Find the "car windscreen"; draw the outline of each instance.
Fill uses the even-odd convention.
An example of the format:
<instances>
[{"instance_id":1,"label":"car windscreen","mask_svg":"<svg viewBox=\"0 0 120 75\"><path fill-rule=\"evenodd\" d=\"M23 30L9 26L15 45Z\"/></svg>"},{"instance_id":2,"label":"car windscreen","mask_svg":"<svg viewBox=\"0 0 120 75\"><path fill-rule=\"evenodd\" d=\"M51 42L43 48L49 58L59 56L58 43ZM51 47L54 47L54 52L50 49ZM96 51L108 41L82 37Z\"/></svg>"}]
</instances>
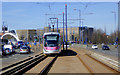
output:
<instances>
[{"instance_id":1,"label":"car windscreen","mask_svg":"<svg viewBox=\"0 0 120 75\"><path fill-rule=\"evenodd\" d=\"M22 47L22 49L27 49L27 47Z\"/></svg>"},{"instance_id":2,"label":"car windscreen","mask_svg":"<svg viewBox=\"0 0 120 75\"><path fill-rule=\"evenodd\" d=\"M77 42L71 42L73 44Z\"/></svg>"},{"instance_id":3,"label":"car windscreen","mask_svg":"<svg viewBox=\"0 0 120 75\"><path fill-rule=\"evenodd\" d=\"M20 43L24 43L21 41L17 42Z\"/></svg>"},{"instance_id":4,"label":"car windscreen","mask_svg":"<svg viewBox=\"0 0 120 75\"><path fill-rule=\"evenodd\" d=\"M102 46L107 48L109 47L107 46Z\"/></svg>"},{"instance_id":5,"label":"car windscreen","mask_svg":"<svg viewBox=\"0 0 120 75\"><path fill-rule=\"evenodd\" d=\"M9 50L9 48L5 48L5 50Z\"/></svg>"}]
</instances>

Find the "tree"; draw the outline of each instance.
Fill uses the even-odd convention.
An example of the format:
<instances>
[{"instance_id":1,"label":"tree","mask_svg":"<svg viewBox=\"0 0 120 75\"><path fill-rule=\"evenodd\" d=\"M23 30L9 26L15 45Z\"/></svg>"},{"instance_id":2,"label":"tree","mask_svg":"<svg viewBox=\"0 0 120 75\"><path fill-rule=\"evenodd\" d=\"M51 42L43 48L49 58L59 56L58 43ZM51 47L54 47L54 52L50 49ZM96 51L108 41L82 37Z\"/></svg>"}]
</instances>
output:
<instances>
[{"instance_id":1,"label":"tree","mask_svg":"<svg viewBox=\"0 0 120 75\"><path fill-rule=\"evenodd\" d=\"M93 42L91 43L102 44L100 43L105 43L106 41L104 33L101 29L95 29L92 35L91 41Z\"/></svg>"}]
</instances>

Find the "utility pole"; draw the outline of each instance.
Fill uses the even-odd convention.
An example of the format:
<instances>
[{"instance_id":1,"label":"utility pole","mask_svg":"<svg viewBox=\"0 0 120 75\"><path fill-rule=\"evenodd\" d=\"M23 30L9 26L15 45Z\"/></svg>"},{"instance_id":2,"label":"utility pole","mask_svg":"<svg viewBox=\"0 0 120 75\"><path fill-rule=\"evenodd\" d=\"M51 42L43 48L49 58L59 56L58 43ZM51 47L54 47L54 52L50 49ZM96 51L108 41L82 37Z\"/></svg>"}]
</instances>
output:
<instances>
[{"instance_id":1,"label":"utility pole","mask_svg":"<svg viewBox=\"0 0 120 75\"><path fill-rule=\"evenodd\" d=\"M116 30L117 30L116 26L116 12L114 11L110 12L114 14L114 22L115 26L114 24ZM115 31L115 40L117 37L116 34L117 36L117 31Z\"/></svg>"},{"instance_id":2,"label":"utility pole","mask_svg":"<svg viewBox=\"0 0 120 75\"><path fill-rule=\"evenodd\" d=\"M79 26L80 30L79 31L80 35L78 36L80 36L79 41L79 45L81 42L81 10L79 8L79 20L80 18L79 22Z\"/></svg>"},{"instance_id":3,"label":"utility pole","mask_svg":"<svg viewBox=\"0 0 120 75\"><path fill-rule=\"evenodd\" d=\"M58 18L56 18L57 20L57 33L58 31Z\"/></svg>"},{"instance_id":4,"label":"utility pole","mask_svg":"<svg viewBox=\"0 0 120 75\"><path fill-rule=\"evenodd\" d=\"M51 27L49 23L48 22L49 32L51 31Z\"/></svg>"},{"instance_id":5,"label":"utility pole","mask_svg":"<svg viewBox=\"0 0 120 75\"><path fill-rule=\"evenodd\" d=\"M63 13L63 51L64 49L64 11Z\"/></svg>"},{"instance_id":6,"label":"utility pole","mask_svg":"<svg viewBox=\"0 0 120 75\"><path fill-rule=\"evenodd\" d=\"M65 9L66 21L66 51L67 49L67 4L65 4Z\"/></svg>"},{"instance_id":7,"label":"utility pole","mask_svg":"<svg viewBox=\"0 0 120 75\"><path fill-rule=\"evenodd\" d=\"M83 25L83 20L82 23L82 45L84 40L84 35L83 30L84 32Z\"/></svg>"},{"instance_id":8,"label":"utility pole","mask_svg":"<svg viewBox=\"0 0 120 75\"><path fill-rule=\"evenodd\" d=\"M75 9L73 10L78 10L79 12L79 20L78 18L79 22L79 44L81 44L81 19L82 21L81 16L81 10L79 9Z\"/></svg>"},{"instance_id":9,"label":"utility pole","mask_svg":"<svg viewBox=\"0 0 120 75\"><path fill-rule=\"evenodd\" d=\"M53 33L54 31L54 25L52 25L53 27Z\"/></svg>"},{"instance_id":10,"label":"utility pole","mask_svg":"<svg viewBox=\"0 0 120 75\"><path fill-rule=\"evenodd\" d=\"M39 31L39 50L40 48L40 40L41 42L40 35L40 28Z\"/></svg>"}]
</instances>

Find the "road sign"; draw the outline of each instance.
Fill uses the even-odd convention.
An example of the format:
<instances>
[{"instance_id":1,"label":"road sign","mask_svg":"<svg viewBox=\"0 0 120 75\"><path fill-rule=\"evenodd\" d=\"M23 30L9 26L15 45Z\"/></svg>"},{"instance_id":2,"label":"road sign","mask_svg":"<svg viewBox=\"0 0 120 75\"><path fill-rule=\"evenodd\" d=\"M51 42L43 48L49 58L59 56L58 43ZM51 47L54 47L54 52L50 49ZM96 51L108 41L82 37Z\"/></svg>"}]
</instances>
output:
<instances>
[{"instance_id":1,"label":"road sign","mask_svg":"<svg viewBox=\"0 0 120 75\"><path fill-rule=\"evenodd\" d=\"M33 44L36 45L38 43L36 42Z\"/></svg>"}]
</instances>

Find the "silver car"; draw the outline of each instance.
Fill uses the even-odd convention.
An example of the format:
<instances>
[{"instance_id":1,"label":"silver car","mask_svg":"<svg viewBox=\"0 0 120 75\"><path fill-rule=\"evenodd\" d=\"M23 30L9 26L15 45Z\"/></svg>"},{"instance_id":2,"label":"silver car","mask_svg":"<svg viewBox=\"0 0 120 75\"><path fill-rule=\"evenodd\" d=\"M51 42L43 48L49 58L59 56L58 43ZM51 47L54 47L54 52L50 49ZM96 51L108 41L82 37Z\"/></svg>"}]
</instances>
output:
<instances>
[{"instance_id":1,"label":"silver car","mask_svg":"<svg viewBox=\"0 0 120 75\"><path fill-rule=\"evenodd\" d=\"M22 46L20 49L20 53L29 53L29 51L27 47L28 46Z\"/></svg>"}]
</instances>

